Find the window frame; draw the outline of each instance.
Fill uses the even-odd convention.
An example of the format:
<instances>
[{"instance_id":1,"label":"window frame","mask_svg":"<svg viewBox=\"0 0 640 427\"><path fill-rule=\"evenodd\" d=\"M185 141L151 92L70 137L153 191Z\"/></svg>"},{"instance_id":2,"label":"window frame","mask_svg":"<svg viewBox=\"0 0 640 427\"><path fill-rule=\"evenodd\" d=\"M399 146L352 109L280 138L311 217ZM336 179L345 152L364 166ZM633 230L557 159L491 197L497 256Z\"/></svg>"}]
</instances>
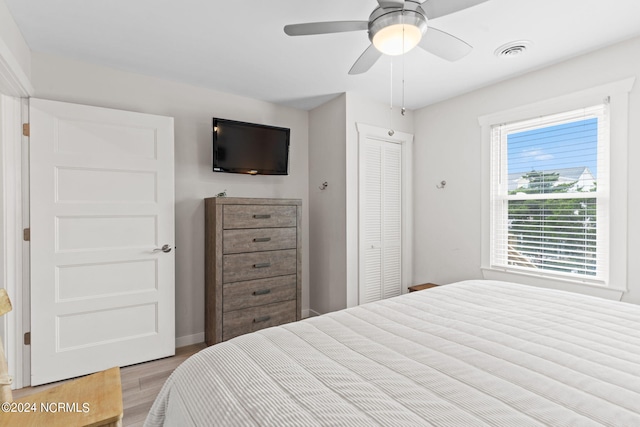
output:
<instances>
[{"instance_id":1,"label":"window frame","mask_svg":"<svg viewBox=\"0 0 640 427\"><path fill-rule=\"evenodd\" d=\"M492 179L490 196L491 200L491 228L490 267L499 269L536 275L555 276L563 280L571 280L603 286L608 281L609 251L609 196L610 176L609 172L610 132L609 98L598 104L556 114L546 115L508 123L491 125L491 175ZM555 271L549 268L536 268L510 265L507 246L509 207L509 201L525 201L560 200L562 199L595 199L597 208L596 223L597 234L596 245L596 274L592 276L583 274ZM508 178L509 160L507 156L509 135L536 129L542 129L590 118L598 119L598 138L597 163L599 170L597 191L591 192L508 194Z\"/></svg>"},{"instance_id":2,"label":"window frame","mask_svg":"<svg viewBox=\"0 0 640 427\"><path fill-rule=\"evenodd\" d=\"M593 289L610 290L623 292L627 290L627 219L628 131L629 94L636 78L629 78L554 98L482 116L478 118L482 134L482 161L481 252L481 269L485 279L505 280L568 290L576 290L575 285L585 285ZM609 103L610 121L610 140L609 161L615 168L610 167L610 192L606 201L609 206L609 272L605 280L591 280L584 278L559 276L547 271L522 271L492 265L491 242L491 159L492 127L504 123L523 121L536 117L558 114L602 103L608 99Z\"/></svg>"}]
</instances>

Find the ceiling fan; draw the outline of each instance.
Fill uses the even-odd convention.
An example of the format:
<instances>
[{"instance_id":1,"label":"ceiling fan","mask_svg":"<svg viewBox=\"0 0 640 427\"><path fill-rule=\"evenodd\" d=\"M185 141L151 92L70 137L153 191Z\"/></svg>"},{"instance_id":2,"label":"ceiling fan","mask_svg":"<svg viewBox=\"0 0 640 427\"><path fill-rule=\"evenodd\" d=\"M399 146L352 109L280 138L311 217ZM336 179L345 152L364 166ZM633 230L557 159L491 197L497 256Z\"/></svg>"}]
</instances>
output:
<instances>
[{"instance_id":1,"label":"ceiling fan","mask_svg":"<svg viewBox=\"0 0 640 427\"><path fill-rule=\"evenodd\" d=\"M427 24L428 20L433 19L465 9L487 1L488 0L427 0L423 2L416 0L377 0L379 5L373 10L368 21L339 21L306 23L286 25L283 30L287 35L292 36L323 34L367 30L372 43L357 60L349 71L351 75L364 73L370 69L383 54L399 55L407 52L416 46L449 61L455 61L467 55L473 49L470 45L454 36L434 28Z\"/></svg>"}]
</instances>

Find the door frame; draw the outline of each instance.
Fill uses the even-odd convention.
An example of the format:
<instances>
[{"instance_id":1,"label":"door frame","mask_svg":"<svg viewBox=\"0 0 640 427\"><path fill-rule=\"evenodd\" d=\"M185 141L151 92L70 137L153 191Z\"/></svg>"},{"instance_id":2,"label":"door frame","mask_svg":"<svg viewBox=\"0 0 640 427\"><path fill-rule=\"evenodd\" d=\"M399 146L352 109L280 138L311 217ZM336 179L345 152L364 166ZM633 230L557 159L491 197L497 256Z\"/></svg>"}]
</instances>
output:
<instances>
[{"instance_id":1,"label":"door frame","mask_svg":"<svg viewBox=\"0 0 640 427\"><path fill-rule=\"evenodd\" d=\"M412 282L413 269L412 265L413 257L413 196L412 173L413 144L414 136L408 133L397 131L392 132L388 129L356 122L356 128L358 135L354 156L347 156L347 179L351 184L350 188L354 190L358 197L347 197L347 224L351 224L349 217L357 225L347 230L347 255L350 260L355 259L355 264L348 264L347 281L347 307L359 305L359 296L360 236L359 211L360 201L359 192L360 184L359 179L360 173L359 169L360 147L365 143L366 139L375 139L402 145L402 207L403 211L402 220L402 293L406 293ZM356 266L352 268L348 265Z\"/></svg>"},{"instance_id":2,"label":"door frame","mask_svg":"<svg viewBox=\"0 0 640 427\"><path fill-rule=\"evenodd\" d=\"M0 137L0 149L2 153L1 182L15 187L0 190L0 196L3 200L0 207L0 225L4 239L4 248L0 262L4 284L11 296L13 310L4 316L4 327L2 331L8 362L9 373L13 378L12 389L20 388L30 384L30 354L29 347L23 344L23 331L28 330L29 314L28 243L22 240L22 229L28 226L28 180L28 155L28 137L22 135L22 123L28 123L28 99L35 92L31 82L14 53L0 37L0 94L4 95L1 100L0 119L3 125ZM23 51L29 52L25 44Z\"/></svg>"},{"instance_id":3,"label":"door frame","mask_svg":"<svg viewBox=\"0 0 640 427\"><path fill-rule=\"evenodd\" d=\"M28 108L28 99L2 95L0 101L2 132L0 136L2 167L1 166L3 187L0 193L2 200L2 213L0 217L2 226L3 246L1 252L2 280L12 302L13 310L4 316L4 326L1 332L7 358L9 375L13 378L12 389L21 388L29 384L30 364L29 348L23 344L23 331L28 330L29 307L28 290L28 242L23 241L23 228L28 227L28 199L28 173L28 165L26 161L28 150L28 138L22 135L23 117Z\"/></svg>"}]
</instances>

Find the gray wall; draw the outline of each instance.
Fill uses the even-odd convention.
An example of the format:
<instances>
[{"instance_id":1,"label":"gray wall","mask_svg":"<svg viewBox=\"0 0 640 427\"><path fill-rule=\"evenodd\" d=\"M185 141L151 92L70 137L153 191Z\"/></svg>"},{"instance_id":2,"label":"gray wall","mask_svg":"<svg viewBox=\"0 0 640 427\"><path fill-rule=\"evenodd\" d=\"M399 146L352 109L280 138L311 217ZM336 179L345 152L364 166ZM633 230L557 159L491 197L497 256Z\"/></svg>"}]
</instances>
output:
<instances>
[{"instance_id":1,"label":"gray wall","mask_svg":"<svg viewBox=\"0 0 640 427\"><path fill-rule=\"evenodd\" d=\"M309 175L310 189L309 193L310 221L312 225L310 232L310 257L313 261L310 267L310 308L316 313L324 313L346 307L346 232L345 189L346 165L345 161L346 139L346 93L309 112ZM324 190L320 189L321 184L326 181L329 186Z\"/></svg>"},{"instance_id":2,"label":"gray wall","mask_svg":"<svg viewBox=\"0 0 640 427\"><path fill-rule=\"evenodd\" d=\"M413 134L413 112L409 110L402 116L398 107L390 112L389 106L354 93L346 93L310 112L309 160L311 221L311 258L313 264L311 268L311 310L320 314L345 308L357 304L358 260L358 137L356 122ZM322 191L318 188L323 181L329 182L329 187Z\"/></svg>"},{"instance_id":3,"label":"gray wall","mask_svg":"<svg viewBox=\"0 0 640 427\"><path fill-rule=\"evenodd\" d=\"M308 146L308 112L287 108L264 102L146 76L125 72L35 52L32 58L32 83L36 92L34 97L170 116L175 117L175 189L176 211L176 336L180 339L179 344L202 341L201 335L204 329L204 198L226 190L229 197L272 197L299 198L303 200L303 311L309 308L309 271ZM289 176L254 176L211 172L211 160L212 116L291 128L290 171Z\"/></svg>"},{"instance_id":4,"label":"gray wall","mask_svg":"<svg viewBox=\"0 0 640 427\"><path fill-rule=\"evenodd\" d=\"M31 72L31 51L23 38L21 33L11 15L4 1L0 1L0 45L4 45L13 57L17 65L28 79ZM15 64L9 64L12 66Z\"/></svg>"}]
</instances>

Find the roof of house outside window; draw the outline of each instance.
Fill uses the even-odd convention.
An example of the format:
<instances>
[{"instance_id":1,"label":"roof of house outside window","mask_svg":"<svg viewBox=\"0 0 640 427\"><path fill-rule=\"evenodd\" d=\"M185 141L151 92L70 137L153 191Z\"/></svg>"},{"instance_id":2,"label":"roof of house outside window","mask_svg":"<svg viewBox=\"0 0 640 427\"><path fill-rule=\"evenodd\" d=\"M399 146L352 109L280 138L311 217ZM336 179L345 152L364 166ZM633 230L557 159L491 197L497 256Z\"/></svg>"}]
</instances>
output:
<instances>
[{"instance_id":1,"label":"roof of house outside window","mask_svg":"<svg viewBox=\"0 0 640 427\"><path fill-rule=\"evenodd\" d=\"M595 186L595 178L588 167L583 166L581 167L576 167L557 169L547 169L543 171L538 171L548 174L558 174L558 179L554 185L558 185L575 182L573 189L576 192L579 188L583 191L591 191ZM509 192L516 190L519 188L528 188L529 180L525 177L528 172L519 172L517 173L510 173L508 176L508 180L509 184L508 189Z\"/></svg>"}]
</instances>

